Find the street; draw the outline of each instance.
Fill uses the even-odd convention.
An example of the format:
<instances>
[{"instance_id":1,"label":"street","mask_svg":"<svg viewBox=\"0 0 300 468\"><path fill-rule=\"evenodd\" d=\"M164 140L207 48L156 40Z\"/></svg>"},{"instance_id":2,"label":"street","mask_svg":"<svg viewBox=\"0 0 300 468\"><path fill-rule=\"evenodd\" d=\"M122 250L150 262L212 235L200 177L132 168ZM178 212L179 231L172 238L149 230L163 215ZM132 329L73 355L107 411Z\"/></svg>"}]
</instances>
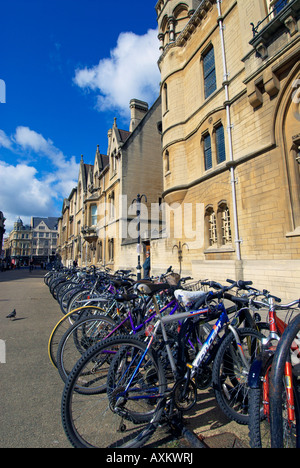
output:
<instances>
[{"instance_id":1,"label":"street","mask_svg":"<svg viewBox=\"0 0 300 468\"><path fill-rule=\"evenodd\" d=\"M43 280L45 270L35 269L31 274L27 268L13 271L0 272L0 345L0 352L4 348L6 354L0 353L0 399L1 403L0 448L71 448L62 427L60 408L63 383L57 371L49 361L47 347L50 334L54 326L62 315L58 304L53 298ZM183 418L189 430L201 435L209 447L245 447L248 443L248 426L240 426L226 419L216 405L212 389L199 393L197 406ZM149 443L148 447L158 447L177 448L186 446L183 441L170 438L168 432L161 429ZM16 309L16 318L10 319L5 317Z\"/></svg>"},{"instance_id":2,"label":"street","mask_svg":"<svg viewBox=\"0 0 300 468\"><path fill-rule=\"evenodd\" d=\"M0 443L0 448L58 448L71 447L62 428L60 416L60 403L63 384L58 374L50 362L47 353L47 345L50 333L55 324L61 316L59 306L49 293L43 281L45 270L36 269L30 274L28 269L0 272L0 339L5 341L6 363L0 363L0 378L1 382L0 393L1 408ZM16 308L16 319L10 320L5 317Z\"/></svg>"}]
</instances>

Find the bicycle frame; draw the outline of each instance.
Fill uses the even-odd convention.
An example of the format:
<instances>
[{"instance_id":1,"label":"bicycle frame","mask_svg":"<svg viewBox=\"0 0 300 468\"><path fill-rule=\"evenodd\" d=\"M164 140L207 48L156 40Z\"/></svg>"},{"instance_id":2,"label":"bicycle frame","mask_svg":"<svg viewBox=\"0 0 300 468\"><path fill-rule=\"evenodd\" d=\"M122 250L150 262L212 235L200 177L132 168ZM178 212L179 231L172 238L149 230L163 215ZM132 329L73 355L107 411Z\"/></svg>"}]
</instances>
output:
<instances>
[{"instance_id":1,"label":"bicycle frame","mask_svg":"<svg viewBox=\"0 0 300 468\"><path fill-rule=\"evenodd\" d=\"M115 332L117 330L121 327L129 320L131 328L132 328L132 333L136 334L138 332L146 325L156 316L156 312L155 312L143 322L139 325L135 326L132 315L131 311L129 309L128 315L125 319L114 328L105 338L108 338L112 336ZM168 308L173 307L169 315L173 315L179 307L179 306L178 302L174 299L169 303L162 308L159 312L160 314L164 312L168 309Z\"/></svg>"},{"instance_id":2,"label":"bicycle frame","mask_svg":"<svg viewBox=\"0 0 300 468\"><path fill-rule=\"evenodd\" d=\"M156 312L158 319L148 338L148 342L145 351L135 369L126 387L117 397L123 397L128 391L135 377L139 371L139 367L145 356L150 349L158 330L161 329L165 346L170 364L175 380L179 377L178 373L178 369L169 344L165 327L165 324L175 321L181 320L188 318L193 318L199 315L208 313L210 309L206 307L202 309L189 311L178 314L170 314L166 316L162 316L157 305L156 299L154 296L153 299L154 305L157 310ZM209 352L221 330L228 325L229 329L233 332L234 337L236 341L238 351L245 365L249 367L247 363L241 346L240 346L238 334L233 326L229 324L229 319L223 302L217 304L221 314L213 328L213 329L205 341L201 349L195 358L192 364L187 367L189 368L184 377L186 380L192 378L195 374L197 369L204 360ZM135 397L131 397L130 399L144 399L156 397L156 398L165 396L163 395L152 394ZM240 309L237 314L241 313L242 309ZM152 389L154 393L156 389Z\"/></svg>"},{"instance_id":3,"label":"bicycle frame","mask_svg":"<svg viewBox=\"0 0 300 468\"><path fill-rule=\"evenodd\" d=\"M270 400L269 395L270 391L269 378L269 373L271 366L269 366L265 375L261 375L264 370L264 356L267 358L275 352L275 347L270 343L273 341L279 342L287 324L277 316L276 307L284 310L299 304L299 300L280 306L276 306L274 297L268 297L269 311L269 317L270 333L268 337L262 339L262 344L263 348L261 357L253 363L250 374L249 385L252 388L258 388L260 380L262 379L263 407L265 417L270 423ZM294 397L292 380L292 368L291 361L288 359L285 364L284 371L284 377L287 400L287 416L289 425L293 424L295 420L294 401Z\"/></svg>"}]
</instances>

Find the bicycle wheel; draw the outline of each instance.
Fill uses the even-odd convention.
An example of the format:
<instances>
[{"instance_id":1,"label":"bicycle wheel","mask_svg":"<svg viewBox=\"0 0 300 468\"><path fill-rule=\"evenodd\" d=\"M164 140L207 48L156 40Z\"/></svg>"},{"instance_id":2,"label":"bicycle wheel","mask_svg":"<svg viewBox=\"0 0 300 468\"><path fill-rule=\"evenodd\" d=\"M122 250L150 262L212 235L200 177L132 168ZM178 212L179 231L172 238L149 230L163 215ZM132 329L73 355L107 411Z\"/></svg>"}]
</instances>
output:
<instances>
[{"instance_id":1,"label":"bicycle wheel","mask_svg":"<svg viewBox=\"0 0 300 468\"><path fill-rule=\"evenodd\" d=\"M57 354L58 346L60 342L62 337L69 328L80 318L85 314L85 316L92 315L101 314L105 315L106 311L99 307L91 306L92 307L86 306L88 307L81 307L70 312L62 317L57 323L53 329L50 335L48 343L48 355L51 363L57 368Z\"/></svg>"},{"instance_id":2,"label":"bicycle wheel","mask_svg":"<svg viewBox=\"0 0 300 468\"><path fill-rule=\"evenodd\" d=\"M261 414L265 397L264 393L264 386L267 386L265 389L268 393L268 384L272 365L272 361L265 370L260 387L258 388L249 388L249 435L251 448L272 448L272 442L270 422L270 414L266 414L262 419ZM282 398L282 415L283 443L283 448L295 448L299 447L299 437L297 427L300 423L299 389L297 387L297 381L294 377L293 383L295 402L294 406L296 419L293 424L290 424L287 418L287 398L285 389L285 385L283 385Z\"/></svg>"},{"instance_id":3,"label":"bicycle wheel","mask_svg":"<svg viewBox=\"0 0 300 468\"><path fill-rule=\"evenodd\" d=\"M64 315L68 312L67 310L67 306L69 302L71 297L76 293L82 290L82 286L78 286L78 285L73 288L66 290L60 300L60 306L61 310Z\"/></svg>"},{"instance_id":4,"label":"bicycle wheel","mask_svg":"<svg viewBox=\"0 0 300 468\"><path fill-rule=\"evenodd\" d=\"M249 419L248 382L248 375L250 366L254 359L261 352L261 341L262 335L258 332L252 329L243 328L245 329L237 329L239 337L239 343L237 344L231 332L225 337L219 348L214 361L212 381L216 399L219 406L224 413L228 418L241 424L248 424ZM243 352L245 361L241 358L240 349Z\"/></svg>"},{"instance_id":5,"label":"bicycle wheel","mask_svg":"<svg viewBox=\"0 0 300 468\"><path fill-rule=\"evenodd\" d=\"M109 317L101 315L94 315L91 317L86 317L76 321L67 331L62 337L58 346L57 355L57 367L62 380L65 382L69 374L80 357L92 346L96 343L106 338L115 327L116 325L114 321Z\"/></svg>"},{"instance_id":6,"label":"bicycle wheel","mask_svg":"<svg viewBox=\"0 0 300 468\"><path fill-rule=\"evenodd\" d=\"M162 415L165 402L166 381L161 362L152 351L148 350L145 343L135 338L127 336L122 336L115 338L111 338L95 345L87 351L77 363L69 376L65 386L62 398L62 420L65 433L75 448L138 447L144 444L155 428Z\"/></svg>"}]
</instances>

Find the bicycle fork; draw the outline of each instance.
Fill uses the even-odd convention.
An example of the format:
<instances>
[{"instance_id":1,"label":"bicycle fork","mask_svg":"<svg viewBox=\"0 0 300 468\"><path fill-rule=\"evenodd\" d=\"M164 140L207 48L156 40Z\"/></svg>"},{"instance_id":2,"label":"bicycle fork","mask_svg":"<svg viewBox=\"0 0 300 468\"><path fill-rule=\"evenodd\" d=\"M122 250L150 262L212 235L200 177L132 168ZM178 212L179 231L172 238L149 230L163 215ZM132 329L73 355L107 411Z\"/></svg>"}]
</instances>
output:
<instances>
[{"instance_id":1,"label":"bicycle fork","mask_svg":"<svg viewBox=\"0 0 300 468\"><path fill-rule=\"evenodd\" d=\"M287 421L290 429L294 423L295 425L295 405L293 389L293 384L292 367L291 362L286 361L284 371L284 385L286 400ZM270 423L270 407L269 388L271 365L263 377L263 388L262 386L263 394L263 403L264 415Z\"/></svg>"},{"instance_id":2,"label":"bicycle fork","mask_svg":"<svg viewBox=\"0 0 300 468\"><path fill-rule=\"evenodd\" d=\"M291 426L295 420L295 406L293 388L292 366L290 361L285 362L285 386L286 390L287 408L287 412L288 422L290 426L291 428Z\"/></svg>"}]
</instances>

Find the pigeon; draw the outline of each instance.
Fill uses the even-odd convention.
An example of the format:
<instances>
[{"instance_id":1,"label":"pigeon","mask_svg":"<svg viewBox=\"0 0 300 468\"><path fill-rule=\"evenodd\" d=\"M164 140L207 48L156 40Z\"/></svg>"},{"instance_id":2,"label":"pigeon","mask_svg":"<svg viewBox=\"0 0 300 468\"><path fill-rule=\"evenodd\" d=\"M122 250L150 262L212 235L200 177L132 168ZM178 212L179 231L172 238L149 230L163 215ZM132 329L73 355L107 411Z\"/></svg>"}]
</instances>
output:
<instances>
[{"instance_id":1,"label":"pigeon","mask_svg":"<svg viewBox=\"0 0 300 468\"><path fill-rule=\"evenodd\" d=\"M15 309L7 316L5 317L8 318L12 319L16 317L16 310Z\"/></svg>"}]
</instances>

